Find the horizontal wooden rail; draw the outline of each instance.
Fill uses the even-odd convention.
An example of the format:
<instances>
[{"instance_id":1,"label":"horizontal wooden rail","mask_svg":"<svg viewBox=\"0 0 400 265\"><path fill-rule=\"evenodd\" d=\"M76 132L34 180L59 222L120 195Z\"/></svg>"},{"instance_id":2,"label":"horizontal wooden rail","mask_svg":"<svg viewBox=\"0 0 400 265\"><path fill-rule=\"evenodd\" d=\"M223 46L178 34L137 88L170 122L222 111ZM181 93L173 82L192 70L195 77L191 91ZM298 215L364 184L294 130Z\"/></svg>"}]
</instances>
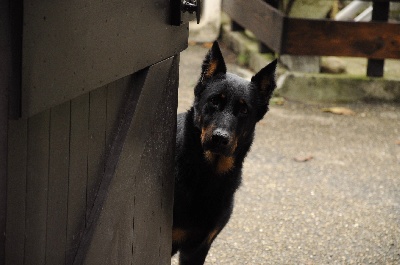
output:
<instances>
[{"instance_id":1,"label":"horizontal wooden rail","mask_svg":"<svg viewBox=\"0 0 400 265\"><path fill-rule=\"evenodd\" d=\"M248 29L253 32L260 41L275 51L280 53L282 44L282 35L284 24L284 14L278 10L272 7L261 0L222 0L222 10L229 15L232 19L234 21L243 27Z\"/></svg>"},{"instance_id":2,"label":"horizontal wooden rail","mask_svg":"<svg viewBox=\"0 0 400 265\"><path fill-rule=\"evenodd\" d=\"M253 32L260 41L279 54L300 55L337 56L362 57L376 59L383 59L387 58L400 59L400 23L370 22L358 22L323 20L290 18L261 0L223 0L223 11L227 13L235 22Z\"/></svg>"},{"instance_id":3,"label":"horizontal wooden rail","mask_svg":"<svg viewBox=\"0 0 400 265\"><path fill-rule=\"evenodd\" d=\"M400 24L385 23L379 22L349 22L341 21L321 20L291 19L286 19L285 30L282 37L281 53L285 54L302 55L316 55L321 56L325 55L340 56L362 57L378 59L391 58L400 58L400 34L395 34L395 32L400 32Z\"/></svg>"}]
</instances>

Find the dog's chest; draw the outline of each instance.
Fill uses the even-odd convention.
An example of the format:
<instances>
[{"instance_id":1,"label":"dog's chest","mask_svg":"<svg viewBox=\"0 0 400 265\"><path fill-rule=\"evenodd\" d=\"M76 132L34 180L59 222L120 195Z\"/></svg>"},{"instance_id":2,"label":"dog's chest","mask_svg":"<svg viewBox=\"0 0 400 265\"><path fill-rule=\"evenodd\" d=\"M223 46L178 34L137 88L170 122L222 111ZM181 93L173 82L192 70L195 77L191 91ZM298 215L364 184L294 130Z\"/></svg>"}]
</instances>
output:
<instances>
[{"instance_id":1,"label":"dog's chest","mask_svg":"<svg viewBox=\"0 0 400 265\"><path fill-rule=\"evenodd\" d=\"M196 176L198 181L194 182L188 190L190 195L190 200L187 201L192 205L188 206L191 207L196 208L204 212L208 212L214 215L222 210L230 206L233 200L234 194L237 187L236 182L231 180L238 176L217 176L211 173L206 174L200 174Z\"/></svg>"}]
</instances>

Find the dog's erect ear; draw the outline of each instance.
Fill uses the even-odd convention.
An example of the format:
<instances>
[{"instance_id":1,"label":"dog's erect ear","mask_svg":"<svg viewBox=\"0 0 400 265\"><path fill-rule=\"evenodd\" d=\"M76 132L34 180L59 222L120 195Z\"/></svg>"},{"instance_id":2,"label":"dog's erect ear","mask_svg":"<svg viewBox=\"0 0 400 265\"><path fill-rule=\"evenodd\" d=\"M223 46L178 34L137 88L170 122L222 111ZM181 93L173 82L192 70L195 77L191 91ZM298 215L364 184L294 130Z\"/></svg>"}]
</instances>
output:
<instances>
[{"instance_id":1,"label":"dog's erect ear","mask_svg":"<svg viewBox=\"0 0 400 265\"><path fill-rule=\"evenodd\" d=\"M220 73L225 74L227 70L226 67L224 60L217 41L215 41L212 47L207 54L204 61L203 62L202 69L201 78L200 82L204 83L206 80L215 76Z\"/></svg>"},{"instance_id":2,"label":"dog's erect ear","mask_svg":"<svg viewBox=\"0 0 400 265\"><path fill-rule=\"evenodd\" d=\"M259 90L263 96L267 97L267 100L269 100L276 85L275 78L275 71L277 63L277 60L275 60L269 64L262 69L255 75L251 78L251 82L256 85L256 86Z\"/></svg>"},{"instance_id":3,"label":"dog's erect ear","mask_svg":"<svg viewBox=\"0 0 400 265\"><path fill-rule=\"evenodd\" d=\"M252 77L251 81L256 87L259 91L261 95L261 102L259 108L259 112L258 119L260 120L268 110L269 101L276 86L275 76L275 72L277 63L277 60L275 60L269 64L258 72L257 74Z\"/></svg>"}]
</instances>

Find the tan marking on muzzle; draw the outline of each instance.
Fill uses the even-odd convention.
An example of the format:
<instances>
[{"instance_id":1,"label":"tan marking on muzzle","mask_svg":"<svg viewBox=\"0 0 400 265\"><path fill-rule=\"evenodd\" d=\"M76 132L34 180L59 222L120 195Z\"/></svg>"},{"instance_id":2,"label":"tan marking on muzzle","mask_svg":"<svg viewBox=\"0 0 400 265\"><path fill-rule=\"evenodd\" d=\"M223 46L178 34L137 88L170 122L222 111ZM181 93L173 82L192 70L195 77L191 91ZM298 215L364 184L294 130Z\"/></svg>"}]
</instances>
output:
<instances>
[{"instance_id":1,"label":"tan marking on muzzle","mask_svg":"<svg viewBox=\"0 0 400 265\"><path fill-rule=\"evenodd\" d=\"M233 169L235 160L233 156L229 156L217 155L213 153L210 151L205 151L204 154L205 159L211 164L213 164L216 160L216 167L215 172L218 174L223 174L228 172Z\"/></svg>"},{"instance_id":2,"label":"tan marking on muzzle","mask_svg":"<svg viewBox=\"0 0 400 265\"><path fill-rule=\"evenodd\" d=\"M231 153L232 155L235 151L238 145L238 139L237 137L233 137L232 140L231 149Z\"/></svg>"},{"instance_id":3,"label":"tan marking on muzzle","mask_svg":"<svg viewBox=\"0 0 400 265\"><path fill-rule=\"evenodd\" d=\"M214 125L210 125L212 126L204 127L202 129L201 134L200 138L201 136L201 142L203 145L206 141L211 139L213 131L215 126Z\"/></svg>"},{"instance_id":4,"label":"tan marking on muzzle","mask_svg":"<svg viewBox=\"0 0 400 265\"><path fill-rule=\"evenodd\" d=\"M201 137L201 143L204 143L206 135L206 128L202 128L201 134L200 139Z\"/></svg>"},{"instance_id":5,"label":"tan marking on muzzle","mask_svg":"<svg viewBox=\"0 0 400 265\"><path fill-rule=\"evenodd\" d=\"M208 162L212 163L214 161L215 157L215 155L210 151L205 151L204 154L205 157Z\"/></svg>"},{"instance_id":6,"label":"tan marking on muzzle","mask_svg":"<svg viewBox=\"0 0 400 265\"><path fill-rule=\"evenodd\" d=\"M218 160L216 171L216 173L220 174L224 174L224 173L228 172L233 169L234 165L234 157L230 156L223 156L221 155Z\"/></svg>"}]
</instances>

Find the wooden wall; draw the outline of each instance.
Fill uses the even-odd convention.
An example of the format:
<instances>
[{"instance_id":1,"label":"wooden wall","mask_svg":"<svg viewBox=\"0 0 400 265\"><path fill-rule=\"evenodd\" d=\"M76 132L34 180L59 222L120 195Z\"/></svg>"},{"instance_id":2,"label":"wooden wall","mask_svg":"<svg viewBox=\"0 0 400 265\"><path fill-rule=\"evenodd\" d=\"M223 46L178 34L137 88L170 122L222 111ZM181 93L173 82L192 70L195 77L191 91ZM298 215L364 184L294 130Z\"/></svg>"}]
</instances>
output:
<instances>
[{"instance_id":1,"label":"wooden wall","mask_svg":"<svg viewBox=\"0 0 400 265\"><path fill-rule=\"evenodd\" d=\"M145 72L128 76L35 115L28 119L10 120L8 132L8 161L6 247L5 263L10 265L29 264L73 264L77 252L81 252L82 264L143 264L167 264L170 259L170 241L172 221L172 196L173 182L172 178L173 152L175 143L178 65L176 56L148 68ZM103 191L102 208L94 220L91 207L98 202L98 190L104 178L115 137L120 129L124 107L132 90L138 90L135 109L117 165L108 185Z\"/></svg>"}]
</instances>

